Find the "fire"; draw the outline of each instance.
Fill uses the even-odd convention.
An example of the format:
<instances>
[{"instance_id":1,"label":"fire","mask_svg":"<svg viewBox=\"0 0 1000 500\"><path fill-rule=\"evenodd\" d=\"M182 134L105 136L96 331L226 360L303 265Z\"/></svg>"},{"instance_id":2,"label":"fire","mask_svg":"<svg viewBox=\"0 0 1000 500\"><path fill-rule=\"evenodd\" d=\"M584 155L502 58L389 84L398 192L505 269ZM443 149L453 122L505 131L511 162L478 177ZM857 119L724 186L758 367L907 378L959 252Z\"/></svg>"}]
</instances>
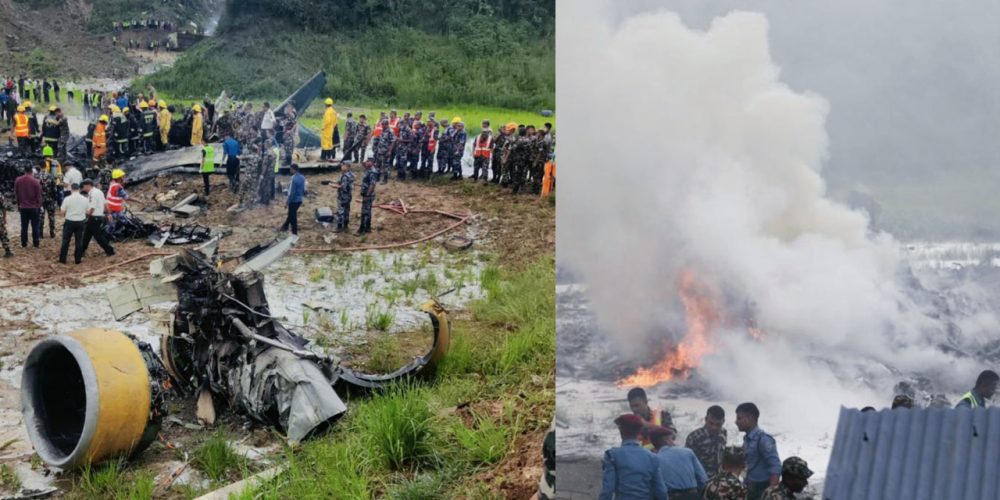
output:
<instances>
[{"instance_id":1,"label":"fire","mask_svg":"<svg viewBox=\"0 0 1000 500\"><path fill-rule=\"evenodd\" d=\"M716 304L717 293L712 289L698 282L693 272L688 271L681 274L678 292L685 311L686 332L682 340L675 346L667 345L667 355L652 367L642 367L633 375L618 381L619 386L641 386L646 387L678 377L686 378L694 367L698 366L704 356L713 352L712 335L721 320Z\"/></svg>"}]
</instances>

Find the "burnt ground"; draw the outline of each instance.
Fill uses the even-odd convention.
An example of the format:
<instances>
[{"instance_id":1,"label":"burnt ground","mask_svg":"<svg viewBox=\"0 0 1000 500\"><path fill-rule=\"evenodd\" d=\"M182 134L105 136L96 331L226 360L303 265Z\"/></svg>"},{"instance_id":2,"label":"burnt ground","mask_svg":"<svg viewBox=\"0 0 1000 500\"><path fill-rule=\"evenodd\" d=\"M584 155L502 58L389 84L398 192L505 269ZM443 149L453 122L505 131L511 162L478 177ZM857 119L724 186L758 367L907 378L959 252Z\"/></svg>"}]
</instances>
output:
<instances>
[{"instance_id":1,"label":"burnt ground","mask_svg":"<svg viewBox=\"0 0 1000 500\"><path fill-rule=\"evenodd\" d=\"M492 185L437 179L430 182L399 182L394 179L387 185L378 185L376 204L402 199L410 209L435 209L460 214L473 213L469 226L435 239L429 244L437 245L454 232L475 237L474 249L494 256L501 266L517 270L555 251L555 201L528 195L515 196ZM115 243L117 255L109 258L92 246L81 266L58 264L58 240L43 238L40 249L19 248L16 212L8 213L8 231L14 243L14 258L0 260L0 287L23 291L28 300L46 301L47 292L36 286L17 285L41 279L63 291L109 281L122 282L147 275L149 258L124 263L156 250L143 240ZM142 218L161 218L165 222L191 222L232 232L220 244L220 252L236 254L255 244L267 243L280 234L276 230L286 215L279 203L235 214L226 211L237 199L227 191L225 176L214 176L206 212L192 220L176 219L159 210L153 195L176 190L176 200L201 191L201 177L176 173L128 189L132 197L129 207ZM410 214L403 216L386 210L374 209L372 235L354 236L360 217L360 198L352 203L351 232L334 235L332 227L324 227L313 220L312 213L317 206L335 206L336 191L321 181L335 181L340 173L326 172L307 175L310 193L300 212L300 238L298 247L322 250L399 243L415 240L453 224L455 220L435 214ZM170 414L186 424L165 423L161 440L136 459L134 466L163 475L183 461L183 451L192 451L218 431L250 446L270 449L270 455L281 453L281 441L267 429L252 429L238 416L226 416L214 429L189 429L195 421L192 401L173 401ZM4 306L0 303L0 358L7 366L0 369L0 463L25 468L31 463L32 451L24 436L20 415L18 378L2 374L25 357L31 346L45 335L43 326L29 321L4 321ZM540 444L545 431L525 433L515 442L515 451L490 470L481 473L481 480L492 485L500 496L530 496L541 470ZM429 343L430 329L423 328L399 335L400 360L424 351ZM348 347L341 354L351 366L371 366L370 349ZM70 475L55 482L60 488L70 488L78 478ZM174 486L169 495L181 498L192 490ZM161 251L174 252L184 247L166 246ZM379 332L368 332L369 341L377 339ZM35 463L36 472L45 474L45 467ZM453 317L465 317L468 313L458 309Z\"/></svg>"}]
</instances>

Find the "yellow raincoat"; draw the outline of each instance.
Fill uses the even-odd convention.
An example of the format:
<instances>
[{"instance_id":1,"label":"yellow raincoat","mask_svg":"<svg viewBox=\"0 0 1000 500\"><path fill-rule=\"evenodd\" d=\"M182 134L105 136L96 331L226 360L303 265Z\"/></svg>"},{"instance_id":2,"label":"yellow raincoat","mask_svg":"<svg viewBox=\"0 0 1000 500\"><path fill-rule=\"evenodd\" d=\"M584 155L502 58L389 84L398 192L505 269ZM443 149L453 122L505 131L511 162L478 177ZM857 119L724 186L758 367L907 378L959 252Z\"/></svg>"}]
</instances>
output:
<instances>
[{"instance_id":1,"label":"yellow raincoat","mask_svg":"<svg viewBox=\"0 0 1000 500\"><path fill-rule=\"evenodd\" d=\"M203 138L203 118L201 113L195 113L193 117L192 128L192 135L191 142L192 146L197 145L201 145L204 143Z\"/></svg>"},{"instance_id":2,"label":"yellow raincoat","mask_svg":"<svg viewBox=\"0 0 1000 500\"><path fill-rule=\"evenodd\" d=\"M332 150L334 147L333 141L334 131L338 122L338 117L336 112L333 107L328 105L324 114L322 127L321 140L321 146L323 150Z\"/></svg>"},{"instance_id":3,"label":"yellow raincoat","mask_svg":"<svg viewBox=\"0 0 1000 500\"><path fill-rule=\"evenodd\" d=\"M172 117L170 111L166 109L161 109L159 115L159 126L161 143L165 145L169 143L169 133L171 126L171 121Z\"/></svg>"}]
</instances>

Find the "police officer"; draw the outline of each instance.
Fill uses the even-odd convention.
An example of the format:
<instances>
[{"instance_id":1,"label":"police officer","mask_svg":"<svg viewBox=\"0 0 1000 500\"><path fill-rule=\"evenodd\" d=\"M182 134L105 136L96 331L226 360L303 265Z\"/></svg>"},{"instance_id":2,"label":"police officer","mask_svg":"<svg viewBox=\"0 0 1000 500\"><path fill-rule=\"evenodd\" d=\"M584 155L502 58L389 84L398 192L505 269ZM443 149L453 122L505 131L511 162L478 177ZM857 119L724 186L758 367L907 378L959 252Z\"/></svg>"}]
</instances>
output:
<instances>
[{"instance_id":1,"label":"police officer","mask_svg":"<svg viewBox=\"0 0 1000 500\"><path fill-rule=\"evenodd\" d=\"M773 437L758 427L759 410L753 402L747 402L739 405L736 409L736 423L739 430L745 433L743 447L747 463L747 471L745 482L748 491L747 500L758 500L767 488L778 484L782 466Z\"/></svg>"},{"instance_id":2,"label":"police officer","mask_svg":"<svg viewBox=\"0 0 1000 500\"><path fill-rule=\"evenodd\" d=\"M7 217L8 205L4 194L0 191L0 245L2 245L4 250L4 257L8 258L13 256L7 231Z\"/></svg>"},{"instance_id":3,"label":"police officer","mask_svg":"<svg viewBox=\"0 0 1000 500\"><path fill-rule=\"evenodd\" d=\"M720 471L706 485L703 500L744 500L746 496L746 489L739 477L745 468L745 458L742 447L733 446L725 448L722 457Z\"/></svg>"},{"instance_id":4,"label":"police officer","mask_svg":"<svg viewBox=\"0 0 1000 500\"><path fill-rule=\"evenodd\" d=\"M990 399L995 394L1000 377L996 372L989 370L985 370L979 374L974 388L963 395L956 406L956 408L964 407L969 408L975 408L986 407L986 400Z\"/></svg>"},{"instance_id":5,"label":"police officer","mask_svg":"<svg viewBox=\"0 0 1000 500\"><path fill-rule=\"evenodd\" d=\"M806 461L798 457L793 456L786 459L782 464L781 483L770 487L763 493L762 500L795 500L796 494L801 493L808 484L808 480L813 473L808 467Z\"/></svg>"},{"instance_id":6,"label":"police officer","mask_svg":"<svg viewBox=\"0 0 1000 500\"><path fill-rule=\"evenodd\" d=\"M666 500L668 492L660 472L660 463L655 454L642 447L638 440L639 434L643 427L643 420L634 414L623 414L615 420L620 432L622 443L620 447L613 448L605 451L602 462L603 476L600 500L627 499L645 499Z\"/></svg>"},{"instance_id":7,"label":"police officer","mask_svg":"<svg viewBox=\"0 0 1000 500\"><path fill-rule=\"evenodd\" d=\"M372 207L375 200L375 191L379 176L378 172L375 170L373 161L369 159L364 162L365 172L361 187L362 202L361 221L357 235L371 232Z\"/></svg>"},{"instance_id":8,"label":"police officer","mask_svg":"<svg viewBox=\"0 0 1000 500\"><path fill-rule=\"evenodd\" d=\"M348 226L354 179L350 161L344 161L341 165L342 175L338 183L331 185L338 190L337 198L338 200L337 225L335 232L344 232Z\"/></svg>"}]
</instances>

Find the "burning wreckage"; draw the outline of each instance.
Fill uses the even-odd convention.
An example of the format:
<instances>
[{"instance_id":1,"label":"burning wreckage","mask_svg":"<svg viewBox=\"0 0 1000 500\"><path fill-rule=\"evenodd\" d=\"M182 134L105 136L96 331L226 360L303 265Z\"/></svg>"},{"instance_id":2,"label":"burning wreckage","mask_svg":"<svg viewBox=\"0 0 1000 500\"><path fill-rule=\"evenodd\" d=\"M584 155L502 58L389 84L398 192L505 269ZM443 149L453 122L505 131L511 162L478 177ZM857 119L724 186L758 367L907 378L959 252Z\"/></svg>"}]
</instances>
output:
<instances>
[{"instance_id":1,"label":"burning wreckage","mask_svg":"<svg viewBox=\"0 0 1000 500\"><path fill-rule=\"evenodd\" d=\"M449 349L450 325L447 311L434 299L420 306L429 316L434 330L433 344L428 353L389 374L363 374L342 366L337 357L310 350L307 339L285 328L269 311L261 270L287 252L295 242L295 237L250 249L238 258L228 260L217 254L218 240L151 263L152 277L115 288L108 293L114 314L119 320L151 304L176 301L169 332L161 337L159 356L150 345L118 331L94 328L48 338L33 347L25 362L21 384L23 415L30 439L41 460L64 471L112 457L138 454L155 440L165 414L167 398L198 396L198 418L213 422L216 407L232 409L258 423L282 431L293 444L322 431L347 410L338 393L382 388L406 378L432 374Z\"/></svg>"}]
</instances>

